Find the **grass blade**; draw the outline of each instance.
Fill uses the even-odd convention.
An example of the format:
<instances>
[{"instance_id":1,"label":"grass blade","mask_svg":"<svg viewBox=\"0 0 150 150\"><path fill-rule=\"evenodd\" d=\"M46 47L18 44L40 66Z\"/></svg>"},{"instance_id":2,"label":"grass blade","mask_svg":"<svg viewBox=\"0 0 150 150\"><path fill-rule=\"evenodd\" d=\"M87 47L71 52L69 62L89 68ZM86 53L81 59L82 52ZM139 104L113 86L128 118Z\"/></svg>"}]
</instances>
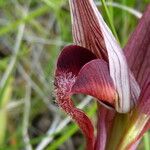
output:
<instances>
[{"instance_id":1,"label":"grass blade","mask_svg":"<svg viewBox=\"0 0 150 150\"><path fill-rule=\"evenodd\" d=\"M150 150L150 139L149 132L145 133L145 134L143 138L145 150Z\"/></svg>"},{"instance_id":2,"label":"grass blade","mask_svg":"<svg viewBox=\"0 0 150 150\"><path fill-rule=\"evenodd\" d=\"M106 13L110 27L114 35L118 41L119 43L119 37L118 39L117 33L114 26L112 18L106 5L106 4L105 0L101 0L102 4L103 7Z\"/></svg>"}]
</instances>

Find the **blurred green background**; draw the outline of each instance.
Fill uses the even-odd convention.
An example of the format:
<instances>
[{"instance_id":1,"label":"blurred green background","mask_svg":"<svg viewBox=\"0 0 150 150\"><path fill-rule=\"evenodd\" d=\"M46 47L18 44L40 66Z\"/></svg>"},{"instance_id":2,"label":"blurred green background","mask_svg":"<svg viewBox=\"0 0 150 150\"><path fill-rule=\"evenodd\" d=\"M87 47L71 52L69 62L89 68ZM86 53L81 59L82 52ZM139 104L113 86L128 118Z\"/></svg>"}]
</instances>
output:
<instances>
[{"instance_id":1,"label":"blurred green background","mask_svg":"<svg viewBox=\"0 0 150 150\"><path fill-rule=\"evenodd\" d=\"M55 101L53 82L55 63L62 47L72 42L71 29L71 23L68 0L0 0L0 150L32 150L30 149L40 150L46 149L51 150L84 150L84 138L76 125L70 121L70 118L67 118L66 114L59 109ZM138 19L137 15L141 16L139 12L143 12L146 6L150 1L148 0L107 0L109 12L110 12L111 18L117 32L122 48L125 44L129 36L137 24ZM96 104L91 99L91 97L85 97L82 95L74 96L75 103L85 110L90 117L96 122ZM141 150L150 150L149 136L147 133L141 142L138 149ZM107 23L107 18L103 9L100 4L100 0L96 0L97 4L101 11ZM135 14L131 12L135 10Z\"/></svg>"}]
</instances>

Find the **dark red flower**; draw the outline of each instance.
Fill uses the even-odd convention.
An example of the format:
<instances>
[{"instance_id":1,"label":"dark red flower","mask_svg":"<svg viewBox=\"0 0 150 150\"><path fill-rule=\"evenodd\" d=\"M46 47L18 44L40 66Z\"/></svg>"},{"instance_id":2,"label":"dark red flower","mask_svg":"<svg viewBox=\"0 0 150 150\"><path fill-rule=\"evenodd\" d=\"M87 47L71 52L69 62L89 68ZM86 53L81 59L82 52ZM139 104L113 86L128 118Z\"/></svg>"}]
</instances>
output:
<instances>
[{"instance_id":1,"label":"dark red flower","mask_svg":"<svg viewBox=\"0 0 150 150\"><path fill-rule=\"evenodd\" d=\"M114 147L117 148L129 149L143 134L150 126L149 120L150 116L150 96L149 92L150 70L150 16L150 5L144 14L137 27L123 51L107 26L97 8L92 0L70 0L70 5L72 18L74 45L66 46L62 51L58 59L55 76L55 81L57 102L61 108L73 118L77 123L86 137L88 150L102 150L106 148L107 144L109 145L108 141L111 136L111 131L115 130L113 121L116 116L122 117L124 116L118 113L126 113L130 115L131 123L128 119L121 132L123 135L119 137ZM71 95L79 93L90 95L96 98L99 104L103 104L98 109L98 127L96 141L94 137L94 128L89 118L85 114L85 113L75 107L71 99ZM130 141L128 141L128 137L132 130L134 133ZM138 124L139 119L143 119L142 125ZM137 129L132 127L137 124ZM145 114L147 118L144 118Z\"/></svg>"}]
</instances>

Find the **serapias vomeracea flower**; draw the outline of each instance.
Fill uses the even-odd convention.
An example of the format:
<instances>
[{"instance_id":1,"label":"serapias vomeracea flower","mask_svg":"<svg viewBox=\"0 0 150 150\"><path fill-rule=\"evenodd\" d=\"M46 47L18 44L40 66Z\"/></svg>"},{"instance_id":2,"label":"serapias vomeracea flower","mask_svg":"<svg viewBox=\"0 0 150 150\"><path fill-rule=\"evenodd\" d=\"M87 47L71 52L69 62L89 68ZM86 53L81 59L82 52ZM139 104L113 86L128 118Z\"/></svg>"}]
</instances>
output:
<instances>
[{"instance_id":1,"label":"serapias vomeracea flower","mask_svg":"<svg viewBox=\"0 0 150 150\"><path fill-rule=\"evenodd\" d=\"M135 30L124 49L121 48L103 19L96 6L93 0L69 0L70 5L72 20L73 36L74 44L66 47L63 49L58 59L55 77L55 81L57 101L60 107L72 117L79 126L85 136L87 142L86 147L87 150L100 150L109 149L111 150L116 149L120 150L129 149L135 149L142 136L150 127L150 67L150 5L149 5ZM96 139L94 133L94 128L89 118L85 114L85 113L74 106L71 96L80 93L90 95L96 98L98 102L98 122ZM125 122L121 121L125 119Z\"/></svg>"}]
</instances>

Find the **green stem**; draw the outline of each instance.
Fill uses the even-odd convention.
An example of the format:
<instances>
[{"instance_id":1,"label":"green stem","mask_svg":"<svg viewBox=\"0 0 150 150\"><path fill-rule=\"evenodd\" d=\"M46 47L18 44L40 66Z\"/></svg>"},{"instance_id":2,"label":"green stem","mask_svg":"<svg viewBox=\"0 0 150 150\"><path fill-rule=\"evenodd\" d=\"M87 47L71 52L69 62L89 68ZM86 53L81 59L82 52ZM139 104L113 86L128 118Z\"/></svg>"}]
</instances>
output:
<instances>
[{"instance_id":1,"label":"green stem","mask_svg":"<svg viewBox=\"0 0 150 150\"><path fill-rule=\"evenodd\" d=\"M136 142L136 138L139 136L147 122L148 122L149 118L150 117L144 114L138 114L137 112L133 112L133 114L130 119L131 120L126 127L125 131L117 147L117 150L125 150L129 148L130 146Z\"/></svg>"},{"instance_id":2,"label":"green stem","mask_svg":"<svg viewBox=\"0 0 150 150\"><path fill-rule=\"evenodd\" d=\"M148 132L146 133L145 134L143 140L144 140L144 144L145 150L150 150L149 135L149 132Z\"/></svg>"},{"instance_id":3,"label":"green stem","mask_svg":"<svg viewBox=\"0 0 150 150\"><path fill-rule=\"evenodd\" d=\"M113 23L114 11L112 5L111 7L110 5L109 10L110 16ZM109 0L109 2L113 3L113 0Z\"/></svg>"},{"instance_id":4,"label":"green stem","mask_svg":"<svg viewBox=\"0 0 150 150\"><path fill-rule=\"evenodd\" d=\"M108 20L108 22L112 31L114 35L120 44L119 39L117 35L117 33L113 24L113 21L108 9L106 5L105 0L101 0L102 4L103 7L106 13Z\"/></svg>"},{"instance_id":5,"label":"green stem","mask_svg":"<svg viewBox=\"0 0 150 150\"><path fill-rule=\"evenodd\" d=\"M127 21L131 19L128 18L130 17L129 15L127 19L127 12L123 10L122 11L122 28L121 39L121 43L124 48L124 44L125 45L127 38L128 24L129 22ZM127 5L127 1L126 0L122 0L122 4L126 6Z\"/></svg>"},{"instance_id":6,"label":"green stem","mask_svg":"<svg viewBox=\"0 0 150 150\"><path fill-rule=\"evenodd\" d=\"M128 114L122 114L116 113L115 119L112 127L111 132L109 136L109 139L107 143L106 150L116 150L118 143L120 140L122 136L122 134L123 134L129 118ZM115 136L115 141L114 139Z\"/></svg>"}]
</instances>

